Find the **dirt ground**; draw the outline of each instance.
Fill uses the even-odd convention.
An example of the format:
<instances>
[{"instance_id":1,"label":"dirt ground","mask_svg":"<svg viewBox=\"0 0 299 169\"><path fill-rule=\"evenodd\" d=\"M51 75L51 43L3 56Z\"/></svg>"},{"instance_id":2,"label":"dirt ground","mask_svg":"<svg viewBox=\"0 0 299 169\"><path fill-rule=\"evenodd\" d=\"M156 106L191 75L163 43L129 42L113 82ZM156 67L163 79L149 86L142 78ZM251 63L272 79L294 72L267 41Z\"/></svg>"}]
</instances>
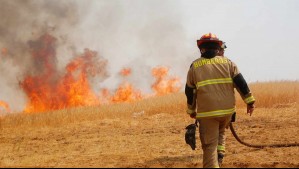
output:
<instances>
[{"instance_id":1,"label":"dirt ground","mask_svg":"<svg viewBox=\"0 0 299 169\"><path fill-rule=\"evenodd\" d=\"M15 127L2 127L0 135L0 167L106 167L137 168L141 167L152 168L202 167L202 152L200 148L200 142L197 138L197 147L196 151L192 151L190 147L184 141L185 127L194 121L184 113L180 112L175 113L161 112L154 114L147 114L147 112L132 112L131 117L121 118L114 117L88 121L70 123L62 126L30 127L23 126ZM244 109L238 110L237 122L235 123L236 129L241 138L248 142L257 144L280 143L298 143L299 136L298 119L298 109L294 106L269 109L257 109L254 116L250 117L246 115ZM253 168L251 167L276 168L284 167L289 168L299 168L299 147L255 149L246 147L239 144L228 130L227 135L227 153L223 167L228 168Z\"/></svg>"}]
</instances>

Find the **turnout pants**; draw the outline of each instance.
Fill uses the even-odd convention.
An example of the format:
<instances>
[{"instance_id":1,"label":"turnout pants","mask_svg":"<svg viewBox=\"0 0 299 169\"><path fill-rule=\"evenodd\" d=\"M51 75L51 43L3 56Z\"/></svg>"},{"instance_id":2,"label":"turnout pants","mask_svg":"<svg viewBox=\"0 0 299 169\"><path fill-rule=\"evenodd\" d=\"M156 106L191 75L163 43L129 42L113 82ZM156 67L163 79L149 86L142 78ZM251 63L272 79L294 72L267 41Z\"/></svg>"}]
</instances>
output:
<instances>
[{"instance_id":1,"label":"turnout pants","mask_svg":"<svg viewBox=\"0 0 299 169\"><path fill-rule=\"evenodd\" d=\"M224 156L225 152L225 129L229 126L231 119L232 115L230 115L223 117L209 118L205 119L205 118L199 120L200 126L200 139L202 144L203 154L203 167L206 168L219 168L218 159L218 153L222 153Z\"/></svg>"}]
</instances>

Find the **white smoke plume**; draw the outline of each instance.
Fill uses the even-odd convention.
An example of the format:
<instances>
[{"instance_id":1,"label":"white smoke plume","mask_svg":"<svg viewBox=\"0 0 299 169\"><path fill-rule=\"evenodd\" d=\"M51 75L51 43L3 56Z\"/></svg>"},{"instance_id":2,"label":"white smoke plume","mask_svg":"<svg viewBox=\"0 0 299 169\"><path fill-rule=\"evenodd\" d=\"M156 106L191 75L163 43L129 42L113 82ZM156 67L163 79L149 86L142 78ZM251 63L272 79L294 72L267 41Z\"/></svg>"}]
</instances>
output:
<instances>
[{"instance_id":1,"label":"white smoke plume","mask_svg":"<svg viewBox=\"0 0 299 169\"><path fill-rule=\"evenodd\" d=\"M94 89L98 90L104 86L114 90L122 79L118 77L118 73L123 67L128 67L132 68L133 73L129 80L137 88L141 89L145 92L150 92L150 86L153 82L153 78L151 75L151 68L161 65L167 66L171 69L170 74L180 76L183 84L185 81L185 75L192 58L193 53L187 50L194 50L194 46L189 46L185 44L186 38L181 20L181 13L179 5L170 0L91 0L87 1L71 0L64 1L58 0L0 0L0 13L2 18L0 22L0 49L6 48L8 50L4 53L0 53L0 100L8 102L12 110L19 111L23 109L26 102L26 97L19 86L19 82L23 79L24 73L33 73L38 72L42 69L30 56L30 46L32 41L37 40L43 33L49 33L57 38L56 46L57 50L55 64L57 64L58 69L62 69L76 53L82 53L86 47L96 51L108 61L108 66L109 78L103 81L99 81L93 80Z\"/></svg>"}]
</instances>

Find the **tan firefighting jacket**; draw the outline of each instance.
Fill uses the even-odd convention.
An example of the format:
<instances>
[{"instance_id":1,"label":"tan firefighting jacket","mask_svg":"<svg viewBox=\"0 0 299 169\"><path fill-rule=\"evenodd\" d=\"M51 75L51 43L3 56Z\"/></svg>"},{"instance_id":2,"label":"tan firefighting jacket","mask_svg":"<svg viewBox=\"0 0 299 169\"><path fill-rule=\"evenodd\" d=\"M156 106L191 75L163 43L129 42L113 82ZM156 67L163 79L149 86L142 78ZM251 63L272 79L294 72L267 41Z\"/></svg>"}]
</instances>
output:
<instances>
[{"instance_id":1,"label":"tan firefighting jacket","mask_svg":"<svg viewBox=\"0 0 299 169\"><path fill-rule=\"evenodd\" d=\"M243 99L246 104L252 104L255 100L250 91L248 87L246 82L235 64L227 58L222 56L216 56L216 57L209 59L201 57L193 62L188 73L187 80L186 89L192 89L194 98L190 100L187 94L188 104L188 109L187 113L190 114L197 112L196 117L198 119L202 118L215 117L220 117L225 116L231 114L235 112L235 97L234 88L236 87Z\"/></svg>"}]
</instances>

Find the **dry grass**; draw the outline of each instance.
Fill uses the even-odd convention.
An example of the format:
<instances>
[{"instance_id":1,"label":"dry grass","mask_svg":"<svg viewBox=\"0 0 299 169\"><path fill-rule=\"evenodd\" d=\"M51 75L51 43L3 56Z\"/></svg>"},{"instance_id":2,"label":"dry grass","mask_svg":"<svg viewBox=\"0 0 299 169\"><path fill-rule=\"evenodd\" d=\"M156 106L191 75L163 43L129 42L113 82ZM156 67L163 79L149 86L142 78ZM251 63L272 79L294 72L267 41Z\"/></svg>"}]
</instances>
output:
<instances>
[{"instance_id":1,"label":"dry grass","mask_svg":"<svg viewBox=\"0 0 299 169\"><path fill-rule=\"evenodd\" d=\"M195 151L191 151L190 147L184 143L184 127L194 121L185 114L186 102L184 93L171 95L144 100L136 103L109 105L98 107L86 107L39 114L21 114L7 116L1 120L0 147L0 167L148 167L152 168L159 167L167 168L172 167L201 167L202 152L200 148ZM298 142L298 123L299 107L298 100L299 82L271 82L250 84L251 88L258 102L253 118L246 115L243 103L240 99L236 102L239 106L236 128L241 138L252 143L289 143ZM248 148L237 143L232 136L228 134L227 147L228 151L224 167L242 168L253 167L268 167L272 168L285 167L299 168L298 147L288 148L265 149L261 150ZM198 147L200 147L199 139L198 140Z\"/></svg>"},{"instance_id":2,"label":"dry grass","mask_svg":"<svg viewBox=\"0 0 299 169\"><path fill-rule=\"evenodd\" d=\"M294 106L298 101L299 95L299 81L280 81L276 82L265 82L261 83L255 82L257 83L250 84L250 88L255 97L257 101L257 107L264 108L270 108L289 107L290 105ZM244 103L239 99L236 106L240 107L244 107Z\"/></svg>"}]
</instances>

